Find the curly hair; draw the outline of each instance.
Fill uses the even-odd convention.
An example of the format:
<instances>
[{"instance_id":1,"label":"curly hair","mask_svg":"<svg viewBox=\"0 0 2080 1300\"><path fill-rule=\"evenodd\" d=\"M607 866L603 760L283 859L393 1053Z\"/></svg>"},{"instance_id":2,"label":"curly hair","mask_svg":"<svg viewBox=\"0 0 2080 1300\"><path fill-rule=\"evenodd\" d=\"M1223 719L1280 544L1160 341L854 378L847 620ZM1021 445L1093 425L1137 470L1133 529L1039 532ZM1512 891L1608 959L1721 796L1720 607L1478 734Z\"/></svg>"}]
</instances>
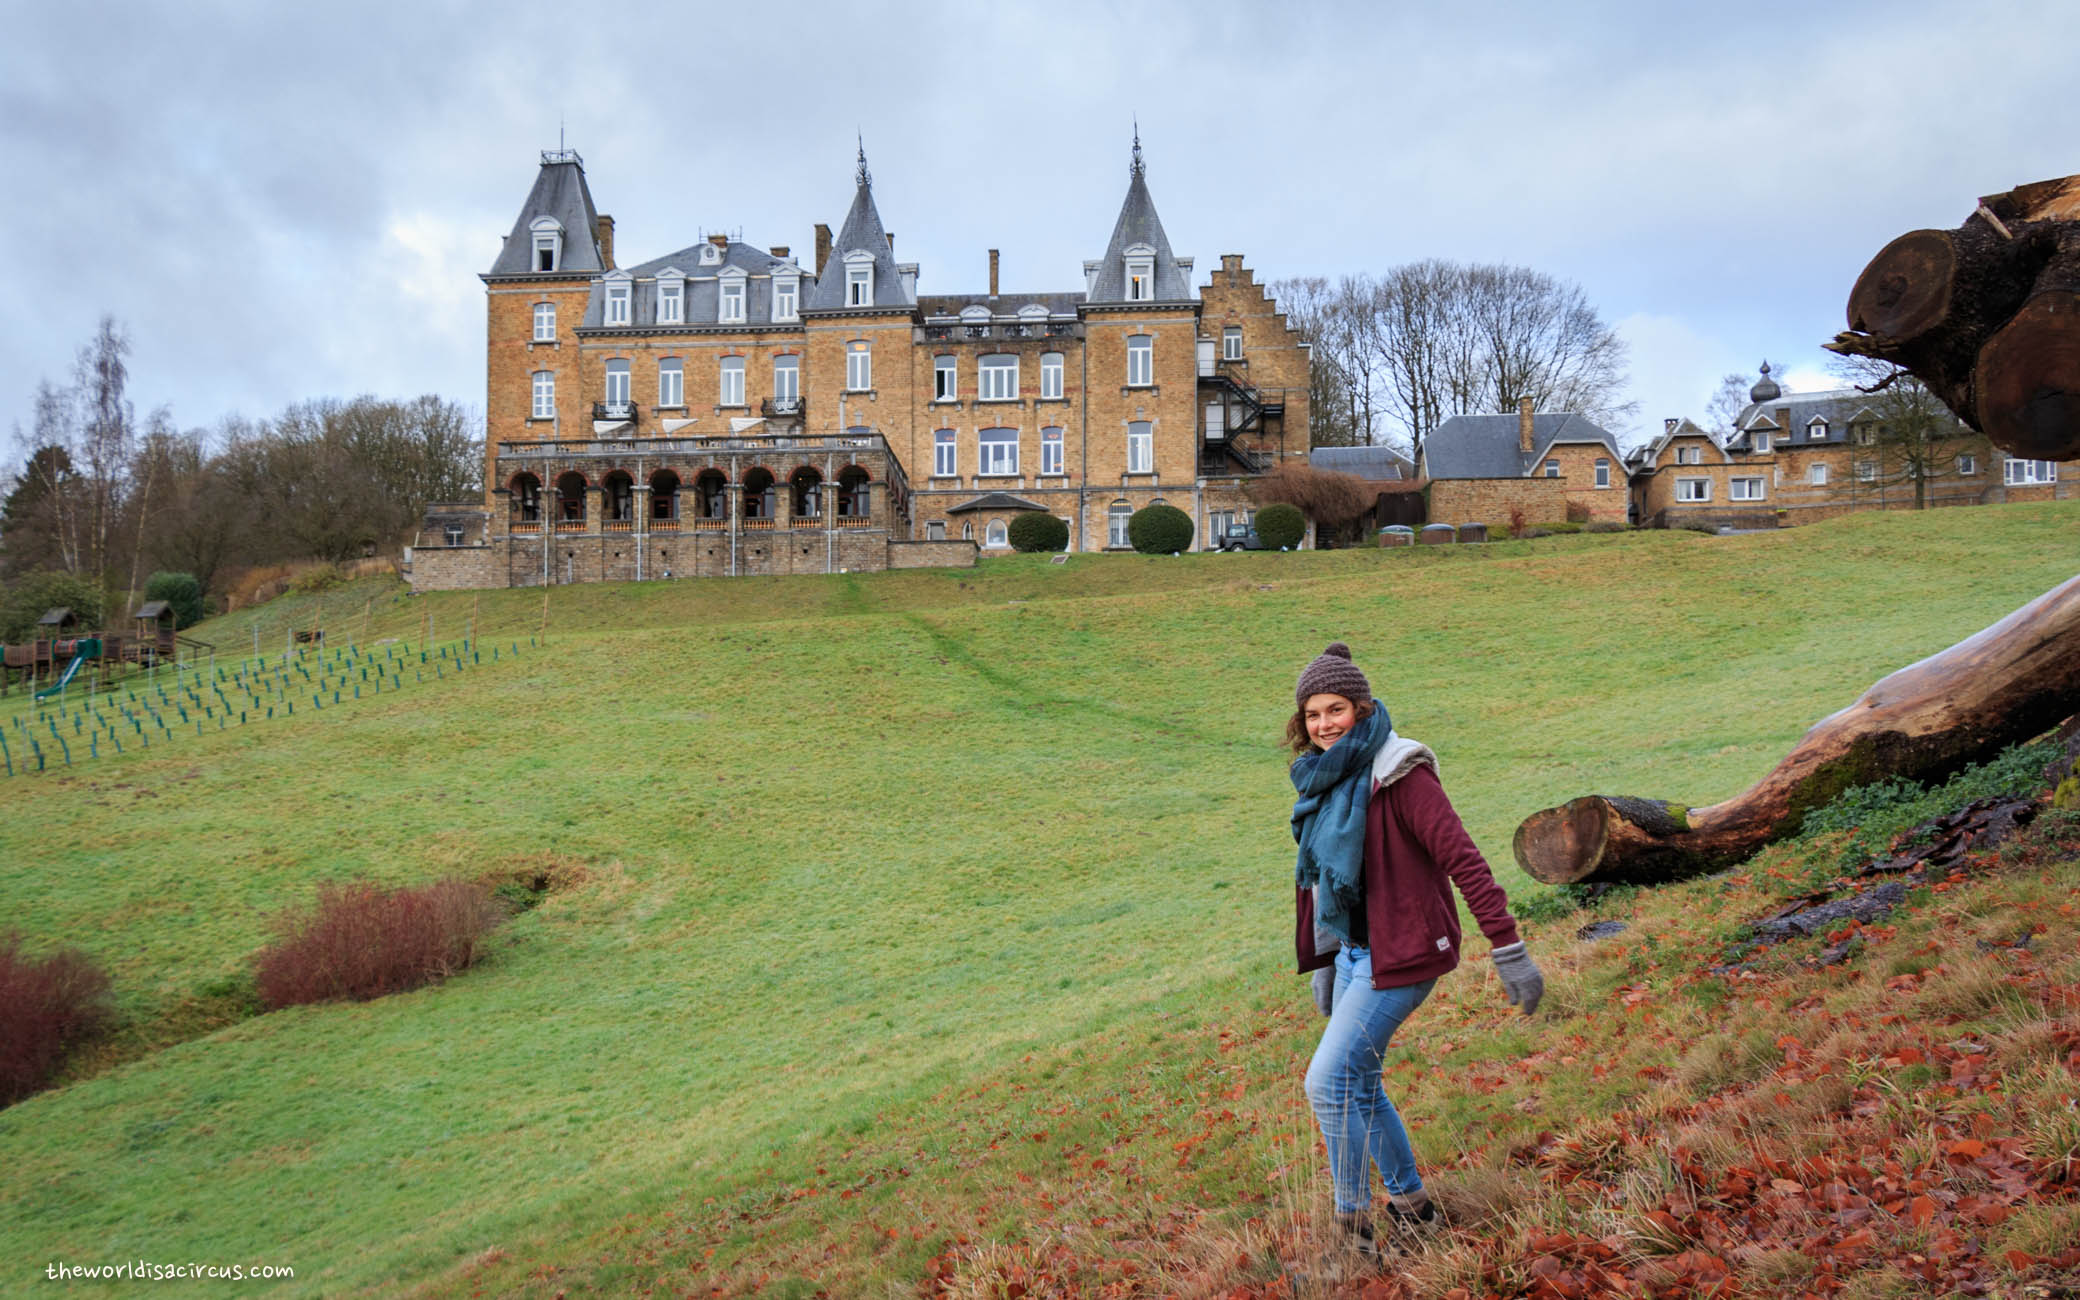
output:
<instances>
[{"instance_id":1,"label":"curly hair","mask_svg":"<svg viewBox=\"0 0 2080 1300\"><path fill-rule=\"evenodd\" d=\"M1304 754L1323 752L1313 742L1307 732L1304 707L1297 709L1287 723L1283 743L1295 759ZM1376 701L1369 699L1356 706L1356 720L1361 721L1370 716L1375 709Z\"/></svg>"}]
</instances>

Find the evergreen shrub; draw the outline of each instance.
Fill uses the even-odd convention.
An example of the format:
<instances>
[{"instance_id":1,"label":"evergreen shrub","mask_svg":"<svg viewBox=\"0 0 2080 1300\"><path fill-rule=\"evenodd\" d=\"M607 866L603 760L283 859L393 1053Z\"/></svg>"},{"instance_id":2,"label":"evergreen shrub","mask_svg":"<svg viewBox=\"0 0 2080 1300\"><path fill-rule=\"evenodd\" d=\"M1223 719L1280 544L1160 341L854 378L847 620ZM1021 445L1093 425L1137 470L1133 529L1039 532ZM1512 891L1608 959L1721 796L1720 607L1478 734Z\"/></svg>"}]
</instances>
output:
<instances>
[{"instance_id":1,"label":"evergreen shrub","mask_svg":"<svg viewBox=\"0 0 2080 1300\"><path fill-rule=\"evenodd\" d=\"M1166 555L1188 550L1192 543L1194 528L1191 518L1180 509L1166 504L1154 504L1133 512L1128 521L1128 539L1134 550L1141 553Z\"/></svg>"},{"instance_id":2,"label":"evergreen shrub","mask_svg":"<svg viewBox=\"0 0 2080 1300\"><path fill-rule=\"evenodd\" d=\"M1040 511L1026 511L1012 517L1007 529L1007 538L1013 550L1025 553L1066 551L1069 538L1067 524L1056 516Z\"/></svg>"},{"instance_id":3,"label":"evergreen shrub","mask_svg":"<svg viewBox=\"0 0 2080 1300\"><path fill-rule=\"evenodd\" d=\"M1298 508L1284 503L1273 503L1256 512L1254 523L1260 541L1269 549L1293 549L1299 546L1306 533L1306 519Z\"/></svg>"},{"instance_id":4,"label":"evergreen shrub","mask_svg":"<svg viewBox=\"0 0 2080 1300\"><path fill-rule=\"evenodd\" d=\"M4 598L0 598L0 643L19 643L38 638L38 620L51 608L69 608L78 616L80 629L91 631L101 628L104 611L104 596L100 587L87 578L60 572L42 571L26 575L6 589Z\"/></svg>"},{"instance_id":5,"label":"evergreen shrub","mask_svg":"<svg viewBox=\"0 0 2080 1300\"><path fill-rule=\"evenodd\" d=\"M207 614L207 603L203 587L196 577L190 573L161 571L152 574L144 587L144 600L166 600L172 607L177 628L184 629L199 623Z\"/></svg>"}]
</instances>

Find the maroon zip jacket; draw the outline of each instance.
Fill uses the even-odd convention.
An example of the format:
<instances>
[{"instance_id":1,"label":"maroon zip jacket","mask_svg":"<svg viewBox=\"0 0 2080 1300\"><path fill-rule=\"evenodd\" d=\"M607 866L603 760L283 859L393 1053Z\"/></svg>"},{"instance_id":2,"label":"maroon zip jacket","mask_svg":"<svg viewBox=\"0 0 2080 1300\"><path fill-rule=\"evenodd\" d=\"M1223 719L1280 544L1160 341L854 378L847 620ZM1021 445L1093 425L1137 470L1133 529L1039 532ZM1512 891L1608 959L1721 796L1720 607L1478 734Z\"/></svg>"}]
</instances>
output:
<instances>
[{"instance_id":1,"label":"maroon zip jacket","mask_svg":"<svg viewBox=\"0 0 2080 1300\"><path fill-rule=\"evenodd\" d=\"M1448 800L1432 765L1419 759L1397 778L1377 787L1368 803L1363 866L1365 910L1374 988L1383 989L1424 982L1456 967L1461 933L1457 911L1446 882L1453 881L1492 947L1518 943L1516 924L1508 910L1506 896ZM1302 974L1332 964L1336 950L1316 951L1312 889L1296 886L1296 953Z\"/></svg>"}]
</instances>

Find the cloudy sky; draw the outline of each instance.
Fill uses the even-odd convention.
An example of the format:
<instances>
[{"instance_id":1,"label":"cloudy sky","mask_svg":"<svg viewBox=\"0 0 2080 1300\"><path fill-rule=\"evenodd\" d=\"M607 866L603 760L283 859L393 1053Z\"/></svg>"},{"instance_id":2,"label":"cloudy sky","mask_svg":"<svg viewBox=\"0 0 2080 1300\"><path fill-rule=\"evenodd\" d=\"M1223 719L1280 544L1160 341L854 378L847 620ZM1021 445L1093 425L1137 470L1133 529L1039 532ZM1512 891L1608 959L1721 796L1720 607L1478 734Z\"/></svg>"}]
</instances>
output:
<instances>
[{"instance_id":1,"label":"cloudy sky","mask_svg":"<svg viewBox=\"0 0 2080 1300\"><path fill-rule=\"evenodd\" d=\"M1428 256L1521 263L1577 282L1630 342L1640 432L1666 415L1700 415L1720 375L1770 357L1801 387L1817 387L1848 288L1872 252L1908 228L1956 225L1978 195L2080 170L2071 89L2080 7L2062 3L1353 5L1156 3L539 6L528 4L8 4L0 67L0 159L10 180L17 267L0 288L0 423L27 425L38 378L63 376L100 314L113 313L133 336L133 398L194 427L320 395L439 393L482 408L484 294L480 283L561 126L629 264L722 230L805 250L814 222L838 223L850 198L855 132L864 134L882 216L929 293L985 284L987 248L1001 247L1006 290L1080 288L1082 260L1101 253L1125 186L1130 123L1138 114L1153 193L1175 248L1206 269L1238 250L1262 278L1369 271Z\"/></svg>"}]
</instances>

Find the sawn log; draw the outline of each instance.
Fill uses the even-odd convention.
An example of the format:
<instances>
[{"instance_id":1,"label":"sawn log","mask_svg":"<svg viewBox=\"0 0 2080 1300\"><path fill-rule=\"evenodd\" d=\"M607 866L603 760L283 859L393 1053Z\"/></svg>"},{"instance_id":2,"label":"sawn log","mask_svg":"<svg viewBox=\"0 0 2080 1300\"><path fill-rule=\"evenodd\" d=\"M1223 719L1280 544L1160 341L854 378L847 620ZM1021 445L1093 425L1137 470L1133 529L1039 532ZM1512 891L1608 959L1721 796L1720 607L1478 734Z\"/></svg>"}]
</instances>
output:
<instances>
[{"instance_id":1,"label":"sawn log","mask_svg":"<svg viewBox=\"0 0 2080 1300\"><path fill-rule=\"evenodd\" d=\"M1830 801L1845 789L1891 777L1933 781L2043 732L2080 711L2080 576L2076 576L1966 640L1879 680L1853 704L1816 724L1774 770L1745 792L1724 802L1696 808L1656 799L1591 795L1533 814L1518 827L1512 844L1517 861L1532 878L1547 883L1664 883L1730 865L1797 831L1807 811Z\"/></svg>"}]
</instances>

